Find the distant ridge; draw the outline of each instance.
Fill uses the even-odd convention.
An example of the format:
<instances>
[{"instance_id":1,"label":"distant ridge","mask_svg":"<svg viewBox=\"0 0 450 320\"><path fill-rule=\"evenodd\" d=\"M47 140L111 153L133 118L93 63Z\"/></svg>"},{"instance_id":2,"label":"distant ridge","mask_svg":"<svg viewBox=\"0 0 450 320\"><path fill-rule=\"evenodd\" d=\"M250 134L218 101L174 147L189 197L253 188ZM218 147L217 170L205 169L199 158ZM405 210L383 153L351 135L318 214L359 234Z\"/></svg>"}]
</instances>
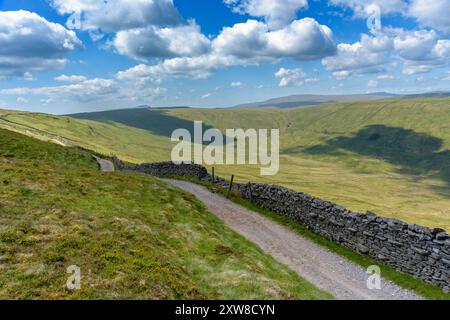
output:
<instances>
[{"instance_id":1,"label":"distant ridge","mask_svg":"<svg viewBox=\"0 0 450 320\"><path fill-rule=\"evenodd\" d=\"M398 95L382 92L376 92L378 93L362 94L340 95L294 95L272 99L265 101L237 105L232 108L294 108L312 106L320 105L325 103L342 102L356 101L373 100L377 100L396 97L402 97Z\"/></svg>"}]
</instances>

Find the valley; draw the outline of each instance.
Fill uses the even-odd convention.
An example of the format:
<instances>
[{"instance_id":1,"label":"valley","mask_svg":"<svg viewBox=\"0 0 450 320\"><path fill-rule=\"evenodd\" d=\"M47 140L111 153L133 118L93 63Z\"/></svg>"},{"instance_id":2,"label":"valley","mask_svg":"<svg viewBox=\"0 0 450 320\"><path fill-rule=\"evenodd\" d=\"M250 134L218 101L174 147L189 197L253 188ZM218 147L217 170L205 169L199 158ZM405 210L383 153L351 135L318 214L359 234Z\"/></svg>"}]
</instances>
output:
<instances>
[{"instance_id":1,"label":"valley","mask_svg":"<svg viewBox=\"0 0 450 320\"><path fill-rule=\"evenodd\" d=\"M0 111L0 126L46 140L81 146L106 155L116 155L120 158L131 163L151 162L168 160L174 143L170 142L170 136L174 129L183 128L193 131L193 121L202 120L206 129L214 127L223 130L230 128L280 129L280 172L274 176L261 177L259 167L249 165L243 166L215 166L216 173L227 178L233 174L239 182L253 181L278 184L332 201L356 211L373 211L384 216L401 219L407 222L450 230L450 100L446 98L422 98L418 99L392 99L375 101L338 103L298 109L131 109L62 116L10 111Z\"/></svg>"}]
</instances>

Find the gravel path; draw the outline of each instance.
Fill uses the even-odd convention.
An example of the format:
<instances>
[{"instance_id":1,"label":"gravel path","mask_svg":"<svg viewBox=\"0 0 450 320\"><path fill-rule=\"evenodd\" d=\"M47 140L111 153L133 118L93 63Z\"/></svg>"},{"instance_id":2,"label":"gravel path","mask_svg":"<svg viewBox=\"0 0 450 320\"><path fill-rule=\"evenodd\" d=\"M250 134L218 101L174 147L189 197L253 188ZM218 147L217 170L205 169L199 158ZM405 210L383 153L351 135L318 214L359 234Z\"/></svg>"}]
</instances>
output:
<instances>
[{"instance_id":1,"label":"gravel path","mask_svg":"<svg viewBox=\"0 0 450 320\"><path fill-rule=\"evenodd\" d=\"M95 160L97 161L100 166L100 170L103 172L115 172L114 165L111 161L99 158L99 157L94 156Z\"/></svg>"},{"instance_id":2,"label":"gravel path","mask_svg":"<svg viewBox=\"0 0 450 320\"><path fill-rule=\"evenodd\" d=\"M382 279L381 290L369 290L366 285L369 274L359 266L320 246L268 218L237 205L220 195L212 193L205 188L189 182L174 180L164 180L171 184L193 194L207 206L208 210L216 215L234 230L256 244L264 251L279 261L287 265L301 276L322 289L330 293L338 299L347 300L410 300L423 299L414 293L407 291L388 281Z\"/></svg>"}]
</instances>

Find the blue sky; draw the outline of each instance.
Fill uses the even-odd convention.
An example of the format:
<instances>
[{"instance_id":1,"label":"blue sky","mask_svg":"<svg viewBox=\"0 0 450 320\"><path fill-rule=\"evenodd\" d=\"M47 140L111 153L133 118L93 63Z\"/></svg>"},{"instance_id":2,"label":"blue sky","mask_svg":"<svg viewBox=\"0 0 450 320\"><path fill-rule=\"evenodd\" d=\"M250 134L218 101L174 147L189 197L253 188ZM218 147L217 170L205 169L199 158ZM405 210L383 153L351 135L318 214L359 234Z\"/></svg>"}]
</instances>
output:
<instances>
[{"instance_id":1,"label":"blue sky","mask_svg":"<svg viewBox=\"0 0 450 320\"><path fill-rule=\"evenodd\" d=\"M160 0L0 0L0 108L47 112L57 114L131 107L144 104L155 106L176 106L223 107L293 94L341 94L385 91L403 93L450 90L450 0Z\"/></svg>"}]
</instances>

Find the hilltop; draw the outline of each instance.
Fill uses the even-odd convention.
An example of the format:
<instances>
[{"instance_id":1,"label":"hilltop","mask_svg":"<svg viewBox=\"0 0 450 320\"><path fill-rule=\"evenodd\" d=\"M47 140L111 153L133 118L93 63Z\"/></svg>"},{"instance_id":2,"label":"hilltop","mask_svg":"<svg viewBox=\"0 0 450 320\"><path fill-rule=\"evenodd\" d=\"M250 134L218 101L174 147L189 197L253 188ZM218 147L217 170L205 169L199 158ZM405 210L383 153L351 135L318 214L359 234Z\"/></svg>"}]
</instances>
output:
<instances>
[{"instance_id":1,"label":"hilltop","mask_svg":"<svg viewBox=\"0 0 450 320\"><path fill-rule=\"evenodd\" d=\"M329 103L359 101L364 101L377 100L396 97L397 95L388 93L380 92L381 93L360 94L338 95L293 95L271 99L269 100L258 102L242 104L234 106L234 108L295 108L321 105L327 103Z\"/></svg>"}]
</instances>

